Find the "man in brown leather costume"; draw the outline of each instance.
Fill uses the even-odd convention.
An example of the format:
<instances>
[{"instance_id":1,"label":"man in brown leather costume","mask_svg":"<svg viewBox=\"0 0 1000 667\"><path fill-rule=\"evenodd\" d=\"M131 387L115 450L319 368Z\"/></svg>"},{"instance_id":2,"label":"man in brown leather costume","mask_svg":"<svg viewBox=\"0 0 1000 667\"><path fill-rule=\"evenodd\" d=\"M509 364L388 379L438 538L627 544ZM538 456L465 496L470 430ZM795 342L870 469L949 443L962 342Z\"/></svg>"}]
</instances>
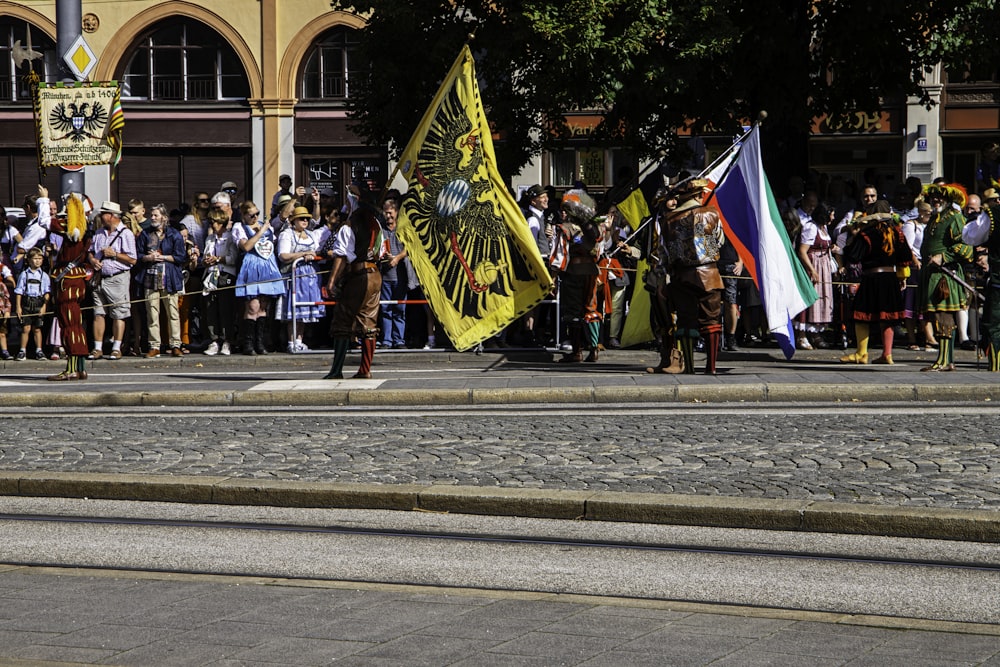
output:
<instances>
[{"instance_id":1,"label":"man in brown leather costume","mask_svg":"<svg viewBox=\"0 0 1000 667\"><path fill-rule=\"evenodd\" d=\"M324 379L342 379L344 362L352 337L360 338L362 357L359 369L353 378L371 379L371 367L378 334L377 322L380 302L381 275L377 261L382 249L382 233L376 210L366 203L352 212L347 223L337 231L333 247L333 261L326 287L328 296L337 301L331 321L331 333L334 345L334 359L330 370Z\"/></svg>"},{"instance_id":2,"label":"man in brown leather costume","mask_svg":"<svg viewBox=\"0 0 1000 667\"><path fill-rule=\"evenodd\" d=\"M667 373L694 373L693 355L695 343L699 336L704 338L707 356L706 374L715 374L722 327L720 319L723 283L716 264L719 258L719 250L724 242L723 229L718 211L713 205L703 206L701 201L708 192L706 180L698 179L688 182L677 195L678 206L659 219L660 245L659 270L665 279L658 298L663 308L676 313L675 332L662 336L661 359L659 366L649 371ZM672 353L675 338L680 347L681 359Z\"/></svg>"}]
</instances>

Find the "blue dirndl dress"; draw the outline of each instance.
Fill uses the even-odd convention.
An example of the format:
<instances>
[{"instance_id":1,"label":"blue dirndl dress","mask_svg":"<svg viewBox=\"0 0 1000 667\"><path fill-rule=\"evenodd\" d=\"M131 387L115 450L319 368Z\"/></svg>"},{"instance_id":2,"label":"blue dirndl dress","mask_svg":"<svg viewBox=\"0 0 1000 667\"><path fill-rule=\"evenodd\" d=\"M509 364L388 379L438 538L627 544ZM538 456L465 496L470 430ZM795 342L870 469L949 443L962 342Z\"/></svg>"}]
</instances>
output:
<instances>
[{"instance_id":1,"label":"blue dirndl dress","mask_svg":"<svg viewBox=\"0 0 1000 667\"><path fill-rule=\"evenodd\" d=\"M290 279L286 286L286 290L279 307L280 319L284 321L317 322L325 315L326 310L324 305L312 305L322 299L319 277L312 262L300 262L295 269L294 279ZM312 252L317 255L319 251L319 242L309 234L306 240L299 239L297 235L293 235L293 245L290 252ZM297 303L305 305L297 305L293 316L292 309L292 295L294 289Z\"/></svg>"},{"instance_id":2,"label":"blue dirndl dress","mask_svg":"<svg viewBox=\"0 0 1000 667\"><path fill-rule=\"evenodd\" d=\"M284 281L277 264L273 231L269 228L252 249L244 255L237 279L235 294L237 297L250 298L261 296L282 296L285 292ZM254 233L246 224L242 223L248 238L252 237Z\"/></svg>"}]
</instances>

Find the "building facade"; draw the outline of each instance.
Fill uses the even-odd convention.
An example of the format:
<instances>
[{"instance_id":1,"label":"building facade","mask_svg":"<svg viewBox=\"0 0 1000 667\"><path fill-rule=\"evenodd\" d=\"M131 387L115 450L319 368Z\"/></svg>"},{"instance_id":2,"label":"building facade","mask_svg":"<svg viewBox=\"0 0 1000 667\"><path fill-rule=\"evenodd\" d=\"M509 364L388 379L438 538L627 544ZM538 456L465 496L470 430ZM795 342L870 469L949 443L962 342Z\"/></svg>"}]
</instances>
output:
<instances>
[{"instance_id":1,"label":"building facade","mask_svg":"<svg viewBox=\"0 0 1000 667\"><path fill-rule=\"evenodd\" d=\"M111 3L82 1L83 35L99 59L90 80L123 82L125 156L114 181L106 167L87 167L86 188L93 199L141 200L173 206L200 191L216 192L224 181L237 182L239 196L266 206L283 172L292 175L295 184L331 187L341 195L350 182L362 182L379 191L393 168L385 146L371 146L351 131L346 109L352 85L366 68L352 57L364 19L356 14L331 9L328 0L165 0L117 0ZM910 99L875 115L849 113L816 122L808 147L811 170L860 182L866 169L876 168L889 186L915 174L925 181L938 175L972 185L981 147L1000 136L1000 86L995 73L949 84L949 73L935 71L925 83L941 104L928 111ZM16 205L40 181L58 190L59 170L52 167L44 178L38 174L30 94L23 78L28 66L18 63L15 42L30 43L43 57L30 62L43 79L56 80L56 0L0 1L0 203ZM643 171L632 151L593 147L588 138L599 117L583 113L567 117L576 137L566 150L543 154L510 179L514 189L538 182L564 188L579 179L598 192L614 185L621 173ZM725 138L704 138L706 158Z\"/></svg>"},{"instance_id":2,"label":"building facade","mask_svg":"<svg viewBox=\"0 0 1000 667\"><path fill-rule=\"evenodd\" d=\"M125 121L125 153L116 179L111 180L107 167L87 167L87 194L124 201L134 197L171 207L201 191L216 192L225 180L239 184L239 199L253 199L266 207L282 173L292 174L295 184L332 187L340 194L353 179L381 185L388 175L386 147L371 147L350 130L345 107L356 68L351 52L364 21L355 14L331 10L328 2L261 0L144 1L118 0L113 3L82 2L83 36L98 57L91 81L120 80ZM55 2L0 2L0 98L0 202L17 202L38 183L30 93L23 79L27 66L16 67L14 41L26 44L29 30L33 48L44 56L32 64L41 77L55 80ZM58 169L50 168L43 181L52 188L59 185Z\"/></svg>"}]
</instances>

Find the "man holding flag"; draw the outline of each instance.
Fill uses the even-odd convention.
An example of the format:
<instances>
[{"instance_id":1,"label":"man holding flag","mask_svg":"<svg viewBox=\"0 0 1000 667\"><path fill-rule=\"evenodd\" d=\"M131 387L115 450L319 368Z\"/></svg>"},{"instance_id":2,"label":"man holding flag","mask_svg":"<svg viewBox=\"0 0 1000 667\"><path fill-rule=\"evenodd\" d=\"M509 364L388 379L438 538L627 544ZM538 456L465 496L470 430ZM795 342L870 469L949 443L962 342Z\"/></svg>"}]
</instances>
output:
<instances>
[{"instance_id":1,"label":"man holding flag","mask_svg":"<svg viewBox=\"0 0 1000 667\"><path fill-rule=\"evenodd\" d=\"M471 49L464 46L400 158L398 172L408 181L398 214L397 232L409 256L434 315L457 350L466 350L497 334L518 318L534 309L551 292L551 277L520 210L497 169L492 134L480 96Z\"/></svg>"},{"instance_id":2,"label":"man holding flag","mask_svg":"<svg viewBox=\"0 0 1000 667\"><path fill-rule=\"evenodd\" d=\"M705 373L715 375L722 328L720 320L722 280L717 267L720 249L725 240L718 210L711 206L702 204L703 197L709 193L707 180L697 179L688 182L678 194L678 208L660 220L660 233L661 243L660 264L669 281L670 300L676 312L676 335L683 357L684 373L694 374L694 345L700 335L705 339L707 357ZM661 367L659 372L671 372Z\"/></svg>"}]
</instances>

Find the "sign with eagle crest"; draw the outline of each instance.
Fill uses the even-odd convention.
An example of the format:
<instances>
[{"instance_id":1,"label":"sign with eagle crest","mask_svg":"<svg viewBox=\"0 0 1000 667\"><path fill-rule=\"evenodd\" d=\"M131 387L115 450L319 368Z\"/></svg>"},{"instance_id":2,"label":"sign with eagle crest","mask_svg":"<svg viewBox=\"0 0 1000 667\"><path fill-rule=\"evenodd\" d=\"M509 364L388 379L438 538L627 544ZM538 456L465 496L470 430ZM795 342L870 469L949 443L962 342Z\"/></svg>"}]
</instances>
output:
<instances>
[{"instance_id":1,"label":"sign with eagle crest","mask_svg":"<svg viewBox=\"0 0 1000 667\"><path fill-rule=\"evenodd\" d=\"M38 138L40 162L42 167L53 166L111 164L116 166L121 157L121 136L124 120L120 99L120 89L116 82L96 83L80 82L67 84L38 82L35 93L35 115Z\"/></svg>"},{"instance_id":2,"label":"sign with eagle crest","mask_svg":"<svg viewBox=\"0 0 1000 667\"><path fill-rule=\"evenodd\" d=\"M552 281L523 215L497 169L491 134L481 101L471 51L465 46L448 74L401 157L399 170L409 183L398 212L397 233L404 244L433 313L458 351L466 350L491 337L539 304L550 293Z\"/></svg>"}]
</instances>

